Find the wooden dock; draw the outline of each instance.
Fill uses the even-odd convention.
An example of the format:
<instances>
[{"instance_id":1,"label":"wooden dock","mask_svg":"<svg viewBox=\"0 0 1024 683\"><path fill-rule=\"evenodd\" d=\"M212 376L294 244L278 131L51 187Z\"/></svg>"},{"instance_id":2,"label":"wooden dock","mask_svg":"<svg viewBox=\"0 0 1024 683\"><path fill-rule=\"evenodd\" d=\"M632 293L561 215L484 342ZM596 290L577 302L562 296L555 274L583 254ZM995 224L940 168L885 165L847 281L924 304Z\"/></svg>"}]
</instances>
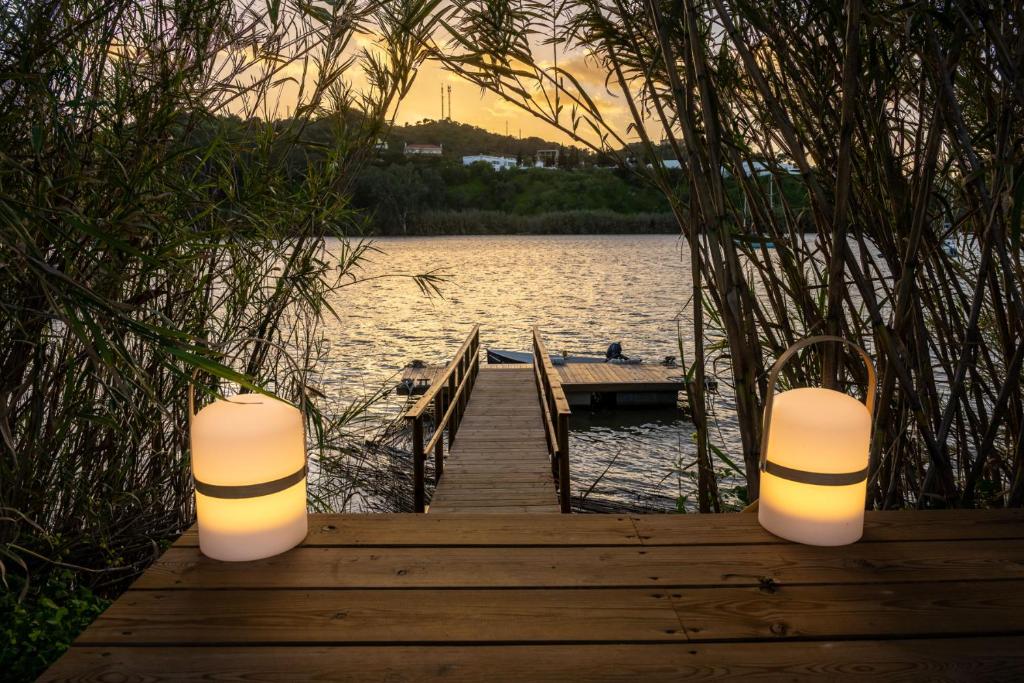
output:
<instances>
[{"instance_id":1,"label":"wooden dock","mask_svg":"<svg viewBox=\"0 0 1024 683\"><path fill-rule=\"evenodd\" d=\"M556 370L563 390L571 406L588 406L611 398L617 406L676 406L680 392L686 391L685 369L677 365L648 364L586 363L572 361L555 363L552 367ZM414 367L410 365L403 369L396 388L399 394L421 395L437 382L443 382L447 366L423 365ZM529 364L502 363L483 366L503 368L529 367Z\"/></svg>"},{"instance_id":2,"label":"wooden dock","mask_svg":"<svg viewBox=\"0 0 1024 683\"><path fill-rule=\"evenodd\" d=\"M480 365L479 326L475 326L446 366L407 367L402 378L411 393L423 394L405 414L412 432L414 505L415 512L551 512L553 490L557 492L557 505L562 512L570 512L569 421L571 404L590 405L593 396L612 395L620 405L675 405L684 384L681 368L606 363L553 365L539 329L534 328L531 355L540 363ZM426 491L426 459L433 455L435 488L428 505Z\"/></svg>"},{"instance_id":3,"label":"wooden dock","mask_svg":"<svg viewBox=\"0 0 1024 683\"><path fill-rule=\"evenodd\" d=\"M453 512L468 513L533 512L559 512L559 504L550 470L549 457L532 365L483 365L458 431L458 435L447 457L443 476L437 484L429 506L429 513Z\"/></svg>"},{"instance_id":4,"label":"wooden dock","mask_svg":"<svg viewBox=\"0 0 1024 683\"><path fill-rule=\"evenodd\" d=\"M613 395L618 406L660 405L676 405L679 392L686 391L684 368L659 365L635 365L607 363L567 363L556 367L564 391L571 406L592 404L592 395Z\"/></svg>"},{"instance_id":5,"label":"wooden dock","mask_svg":"<svg viewBox=\"0 0 1024 683\"><path fill-rule=\"evenodd\" d=\"M423 395L430 387L446 370L446 366L425 364L417 365L411 363L402 369L396 388L397 393L401 395Z\"/></svg>"},{"instance_id":6,"label":"wooden dock","mask_svg":"<svg viewBox=\"0 0 1024 683\"><path fill-rule=\"evenodd\" d=\"M546 360L540 365L500 365L480 367L479 326L475 326L446 367L435 376L431 386L405 414L412 430L414 511L474 513L542 512L570 512L570 481L568 455L568 429L569 407L538 330L533 329L534 347L544 352L535 355ZM435 492L428 507L425 494L426 457L434 455ZM426 435L426 417L432 412L433 431Z\"/></svg>"},{"instance_id":7,"label":"wooden dock","mask_svg":"<svg viewBox=\"0 0 1024 683\"><path fill-rule=\"evenodd\" d=\"M305 544L282 555L250 563L219 563L200 555L194 529L180 538L86 631L40 681L167 681L171 680L324 681L679 681L687 678L858 681L1024 681L1024 511L1008 511L868 512L864 540L850 547L822 548L791 544L769 535L750 514L636 516L531 514L313 515Z\"/></svg>"}]
</instances>

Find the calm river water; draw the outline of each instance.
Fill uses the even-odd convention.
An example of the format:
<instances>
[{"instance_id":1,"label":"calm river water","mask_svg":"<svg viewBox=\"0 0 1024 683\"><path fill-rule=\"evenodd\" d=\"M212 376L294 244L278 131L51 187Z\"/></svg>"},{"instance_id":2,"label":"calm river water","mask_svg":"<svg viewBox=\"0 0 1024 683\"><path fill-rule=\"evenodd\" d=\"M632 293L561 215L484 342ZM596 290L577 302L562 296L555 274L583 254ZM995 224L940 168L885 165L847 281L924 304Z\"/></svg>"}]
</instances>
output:
<instances>
[{"instance_id":1,"label":"calm river water","mask_svg":"<svg viewBox=\"0 0 1024 683\"><path fill-rule=\"evenodd\" d=\"M393 386L402 367L414 358L441 364L449 358L475 323L481 324L481 346L524 351L530 348L531 326L540 325L550 351L602 355L610 342L621 341L625 353L655 363L670 355L678 357L678 330L682 329L684 350L691 356L689 261L685 244L676 236L647 235L643 236L491 236L378 239L374 245L382 251L363 267L363 277L392 273L419 273L439 269L449 275L440 297L426 297L408 277L374 279L340 291L333 305L342 317L329 323L332 343L325 377L335 394L353 401L384 386ZM693 465L692 426L682 410L622 409L604 412L573 408L570 448L574 493L587 492L589 501L628 508L674 510L679 496L690 494ZM724 385L715 407L722 431L716 440L734 453L738 437L732 432L731 407ZM381 421L393 418L405 408L407 399L393 393L373 408ZM683 504L692 511L693 495Z\"/></svg>"}]
</instances>

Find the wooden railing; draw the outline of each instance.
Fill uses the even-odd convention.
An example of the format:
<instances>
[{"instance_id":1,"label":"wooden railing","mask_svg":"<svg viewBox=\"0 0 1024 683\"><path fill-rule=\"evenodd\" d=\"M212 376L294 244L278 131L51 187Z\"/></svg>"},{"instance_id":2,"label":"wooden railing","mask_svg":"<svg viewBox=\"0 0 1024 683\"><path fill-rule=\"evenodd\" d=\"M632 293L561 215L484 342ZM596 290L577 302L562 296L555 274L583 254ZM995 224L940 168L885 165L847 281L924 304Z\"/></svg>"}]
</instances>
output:
<instances>
[{"instance_id":1,"label":"wooden railing","mask_svg":"<svg viewBox=\"0 0 1024 683\"><path fill-rule=\"evenodd\" d=\"M425 454L433 451L435 460L435 484L441 479L444 466L444 431L447 426L449 449L453 443L470 397L479 369L479 325L476 324L443 372L433 380L430 387L404 416L411 424L413 440L414 487L414 508L416 512L425 512ZM425 445L423 419L432 402L434 407L434 430L429 440Z\"/></svg>"},{"instance_id":2,"label":"wooden railing","mask_svg":"<svg viewBox=\"0 0 1024 683\"><path fill-rule=\"evenodd\" d=\"M561 511L565 513L571 512L570 489L570 474L568 444L568 434L570 409L561 384L560 376L553 365L538 328L533 327L533 369L542 411L546 439L551 460L552 473L558 488Z\"/></svg>"}]
</instances>

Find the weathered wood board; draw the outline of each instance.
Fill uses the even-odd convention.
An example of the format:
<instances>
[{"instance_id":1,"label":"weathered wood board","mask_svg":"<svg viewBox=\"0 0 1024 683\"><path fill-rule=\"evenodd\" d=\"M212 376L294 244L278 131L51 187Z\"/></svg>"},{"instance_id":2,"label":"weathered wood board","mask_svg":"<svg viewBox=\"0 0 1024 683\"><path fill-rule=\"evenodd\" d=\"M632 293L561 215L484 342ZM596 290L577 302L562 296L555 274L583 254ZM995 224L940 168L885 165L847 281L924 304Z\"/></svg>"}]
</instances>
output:
<instances>
[{"instance_id":1,"label":"weathered wood board","mask_svg":"<svg viewBox=\"0 0 1024 683\"><path fill-rule=\"evenodd\" d=\"M309 535L301 546L279 556L251 563L221 563L200 555L194 529L186 533L117 600L40 680L47 681L171 680L336 681L676 681L686 678L1003 681L1024 680L1024 510L867 513L864 540L849 547L821 548L791 544L762 531L753 514L652 516L531 514L313 515Z\"/></svg>"}]
</instances>

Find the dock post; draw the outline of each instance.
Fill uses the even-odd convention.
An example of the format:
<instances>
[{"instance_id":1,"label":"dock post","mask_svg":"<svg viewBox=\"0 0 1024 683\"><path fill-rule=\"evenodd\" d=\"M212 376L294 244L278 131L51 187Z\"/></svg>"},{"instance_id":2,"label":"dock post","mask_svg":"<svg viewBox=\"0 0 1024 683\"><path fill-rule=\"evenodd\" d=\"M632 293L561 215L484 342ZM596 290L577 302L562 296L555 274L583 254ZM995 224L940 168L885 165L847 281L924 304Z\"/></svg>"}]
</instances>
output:
<instances>
[{"instance_id":1,"label":"dock post","mask_svg":"<svg viewBox=\"0 0 1024 683\"><path fill-rule=\"evenodd\" d=\"M570 489L570 474L568 444L568 429L569 415L559 412L557 430L559 461L559 473L558 477L561 508L562 513L571 513Z\"/></svg>"},{"instance_id":2,"label":"dock post","mask_svg":"<svg viewBox=\"0 0 1024 683\"><path fill-rule=\"evenodd\" d=\"M434 448L435 468L435 486L440 480L443 473L444 463L444 446L443 427L440 422L444 414L445 408L445 402L443 398L444 390L437 392L434 402L435 422L435 432L441 433L436 438L436 443Z\"/></svg>"},{"instance_id":3,"label":"dock post","mask_svg":"<svg viewBox=\"0 0 1024 683\"><path fill-rule=\"evenodd\" d=\"M448 381L446 403L446 410L451 407L452 400L455 395L457 386L455 374L453 371L448 377ZM455 425L455 421L450 419L447 424L448 432L448 443L450 449L454 441L456 429Z\"/></svg>"},{"instance_id":4,"label":"dock post","mask_svg":"<svg viewBox=\"0 0 1024 683\"><path fill-rule=\"evenodd\" d=\"M420 513L425 512L425 479L424 468L425 462L422 415L413 419L413 444L414 488L414 511Z\"/></svg>"},{"instance_id":5,"label":"dock post","mask_svg":"<svg viewBox=\"0 0 1024 683\"><path fill-rule=\"evenodd\" d=\"M458 431L465 409L468 398L467 392L464 389L458 398L453 420L454 432L457 436ZM465 380L466 372L466 359L463 355L459 361L456 372L458 383L461 386Z\"/></svg>"}]
</instances>

